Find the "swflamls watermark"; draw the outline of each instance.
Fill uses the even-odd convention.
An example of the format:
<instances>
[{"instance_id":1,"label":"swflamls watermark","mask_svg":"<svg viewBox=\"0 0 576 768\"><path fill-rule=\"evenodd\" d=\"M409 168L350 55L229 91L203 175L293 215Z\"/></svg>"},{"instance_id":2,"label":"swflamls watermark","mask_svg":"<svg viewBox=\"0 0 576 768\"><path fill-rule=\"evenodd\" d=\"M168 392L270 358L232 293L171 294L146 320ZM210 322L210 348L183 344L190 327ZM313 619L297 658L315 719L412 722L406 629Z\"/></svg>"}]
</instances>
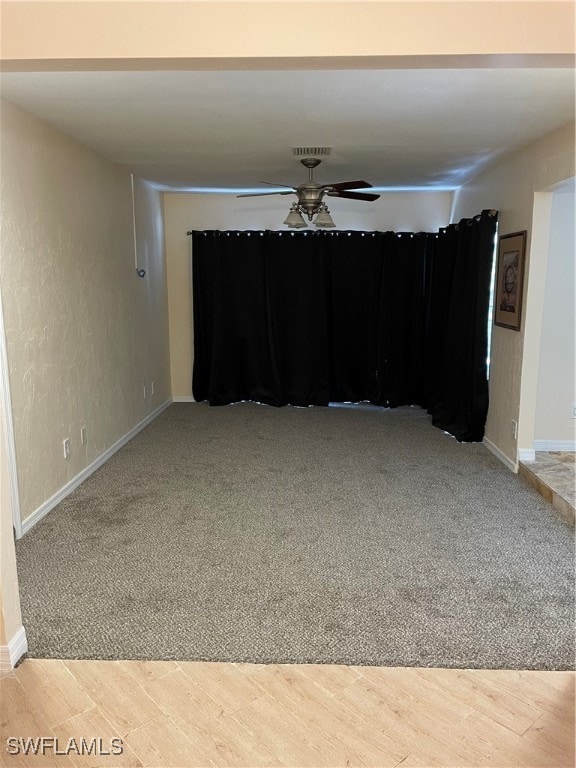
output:
<instances>
[{"instance_id":1,"label":"swflamls watermark","mask_svg":"<svg viewBox=\"0 0 576 768\"><path fill-rule=\"evenodd\" d=\"M58 755L103 756L120 755L124 752L123 740L117 736L110 739L104 739L100 737L84 738L71 738L64 740L52 736L22 737L13 736L6 738L6 752L11 755L38 755L45 756L49 754Z\"/></svg>"}]
</instances>

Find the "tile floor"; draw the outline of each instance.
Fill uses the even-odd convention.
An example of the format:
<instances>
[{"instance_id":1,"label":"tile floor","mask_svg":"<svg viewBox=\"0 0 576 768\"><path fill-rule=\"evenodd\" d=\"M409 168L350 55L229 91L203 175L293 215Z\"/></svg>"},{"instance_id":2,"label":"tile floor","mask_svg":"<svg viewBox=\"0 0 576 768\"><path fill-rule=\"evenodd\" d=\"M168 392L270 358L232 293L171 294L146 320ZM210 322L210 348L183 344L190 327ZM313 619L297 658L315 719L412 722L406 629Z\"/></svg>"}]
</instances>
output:
<instances>
[{"instance_id":1,"label":"tile floor","mask_svg":"<svg viewBox=\"0 0 576 768\"><path fill-rule=\"evenodd\" d=\"M576 454L572 452L536 452L535 460L530 462L521 462L519 468L519 474L537 490L543 496L567 519L574 524L575 520L576 490L576 471L575 460Z\"/></svg>"}]
</instances>

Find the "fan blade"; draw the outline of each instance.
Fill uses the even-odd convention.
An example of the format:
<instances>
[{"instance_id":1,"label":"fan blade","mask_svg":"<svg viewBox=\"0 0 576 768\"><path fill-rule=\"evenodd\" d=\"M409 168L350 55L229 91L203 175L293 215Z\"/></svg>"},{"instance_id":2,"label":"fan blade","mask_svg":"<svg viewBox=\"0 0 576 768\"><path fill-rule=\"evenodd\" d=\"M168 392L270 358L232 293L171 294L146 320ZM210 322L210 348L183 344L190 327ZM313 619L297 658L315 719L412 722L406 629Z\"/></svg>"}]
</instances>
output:
<instances>
[{"instance_id":1,"label":"fan blade","mask_svg":"<svg viewBox=\"0 0 576 768\"><path fill-rule=\"evenodd\" d=\"M295 194L294 189L289 191L267 192L252 193L248 193L236 195L237 198L246 197L263 196L280 195L284 195Z\"/></svg>"},{"instance_id":2,"label":"fan blade","mask_svg":"<svg viewBox=\"0 0 576 768\"><path fill-rule=\"evenodd\" d=\"M345 190L331 192L328 192L328 195L337 197L357 200L368 201L374 201L379 199L380 195L375 194L371 194L356 192L349 192Z\"/></svg>"},{"instance_id":3,"label":"fan blade","mask_svg":"<svg viewBox=\"0 0 576 768\"><path fill-rule=\"evenodd\" d=\"M295 189L294 188L293 186L276 183L274 183L266 181L260 181L259 183L270 185L277 187L283 187L291 189Z\"/></svg>"},{"instance_id":4,"label":"fan blade","mask_svg":"<svg viewBox=\"0 0 576 768\"><path fill-rule=\"evenodd\" d=\"M327 187L331 187L337 190L360 189L373 187L371 184L363 180L355 180L357 181L340 182L340 183L321 185Z\"/></svg>"}]
</instances>

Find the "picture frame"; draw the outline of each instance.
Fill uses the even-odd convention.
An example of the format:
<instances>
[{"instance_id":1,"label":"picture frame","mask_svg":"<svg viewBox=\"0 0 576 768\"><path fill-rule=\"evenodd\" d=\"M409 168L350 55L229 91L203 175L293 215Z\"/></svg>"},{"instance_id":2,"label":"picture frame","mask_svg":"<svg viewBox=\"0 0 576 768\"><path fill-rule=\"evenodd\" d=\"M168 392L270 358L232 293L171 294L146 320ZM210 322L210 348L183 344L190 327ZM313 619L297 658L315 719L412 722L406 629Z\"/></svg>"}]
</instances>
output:
<instances>
[{"instance_id":1,"label":"picture frame","mask_svg":"<svg viewBox=\"0 0 576 768\"><path fill-rule=\"evenodd\" d=\"M526 242L526 230L499 236L497 259L496 283L494 303L494 324L501 327L519 331L521 322L524 270Z\"/></svg>"}]
</instances>

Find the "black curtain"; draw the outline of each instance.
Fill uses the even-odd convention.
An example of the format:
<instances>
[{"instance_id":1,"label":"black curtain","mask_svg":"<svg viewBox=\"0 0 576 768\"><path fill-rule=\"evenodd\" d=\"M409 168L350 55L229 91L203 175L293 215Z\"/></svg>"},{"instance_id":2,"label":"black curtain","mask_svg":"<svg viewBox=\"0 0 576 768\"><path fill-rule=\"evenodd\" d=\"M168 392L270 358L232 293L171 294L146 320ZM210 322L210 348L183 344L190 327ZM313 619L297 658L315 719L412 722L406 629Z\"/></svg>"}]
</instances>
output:
<instances>
[{"instance_id":1,"label":"black curtain","mask_svg":"<svg viewBox=\"0 0 576 768\"><path fill-rule=\"evenodd\" d=\"M488 299L496 217L488 214L443 229L439 234L341 231L276 232L220 231L193 232L194 398L218 406L245 399L275 405L326 405L330 402L371 402L382 406L419 405L430 410L434 424L463 440L481 440L487 407L486 355ZM464 347L454 355L455 344Z\"/></svg>"},{"instance_id":2,"label":"black curtain","mask_svg":"<svg viewBox=\"0 0 576 768\"><path fill-rule=\"evenodd\" d=\"M390 407L415 404L425 406L425 298L426 272L433 242L431 236L425 233L386 233L383 240L382 261L383 268L380 283L378 358L378 374L379 384L377 404Z\"/></svg>"},{"instance_id":3,"label":"black curtain","mask_svg":"<svg viewBox=\"0 0 576 768\"><path fill-rule=\"evenodd\" d=\"M326 272L326 293L328 297L328 335L330 395L331 402L357 402L367 400L375 403L378 398L378 346L380 299L380 285L383 267L382 254L383 234L349 231L325 233L320 239L324 246L324 260Z\"/></svg>"},{"instance_id":4,"label":"black curtain","mask_svg":"<svg viewBox=\"0 0 576 768\"><path fill-rule=\"evenodd\" d=\"M452 434L460 441L482 441L489 401L487 361L488 347L488 315L492 264L495 248L497 218L495 211L484 211L478 217L463 220L440 231L430 259L430 283L427 304L428 321L426 351L428 389L427 394L427 407L434 425Z\"/></svg>"},{"instance_id":5,"label":"black curtain","mask_svg":"<svg viewBox=\"0 0 576 768\"><path fill-rule=\"evenodd\" d=\"M193 288L194 344L193 393L196 400L208 400L211 405L221 405L242 400L253 400L271 405L327 405L330 400L328 321L325 257L321 242L307 234L299 233L206 231L193 233Z\"/></svg>"}]
</instances>

